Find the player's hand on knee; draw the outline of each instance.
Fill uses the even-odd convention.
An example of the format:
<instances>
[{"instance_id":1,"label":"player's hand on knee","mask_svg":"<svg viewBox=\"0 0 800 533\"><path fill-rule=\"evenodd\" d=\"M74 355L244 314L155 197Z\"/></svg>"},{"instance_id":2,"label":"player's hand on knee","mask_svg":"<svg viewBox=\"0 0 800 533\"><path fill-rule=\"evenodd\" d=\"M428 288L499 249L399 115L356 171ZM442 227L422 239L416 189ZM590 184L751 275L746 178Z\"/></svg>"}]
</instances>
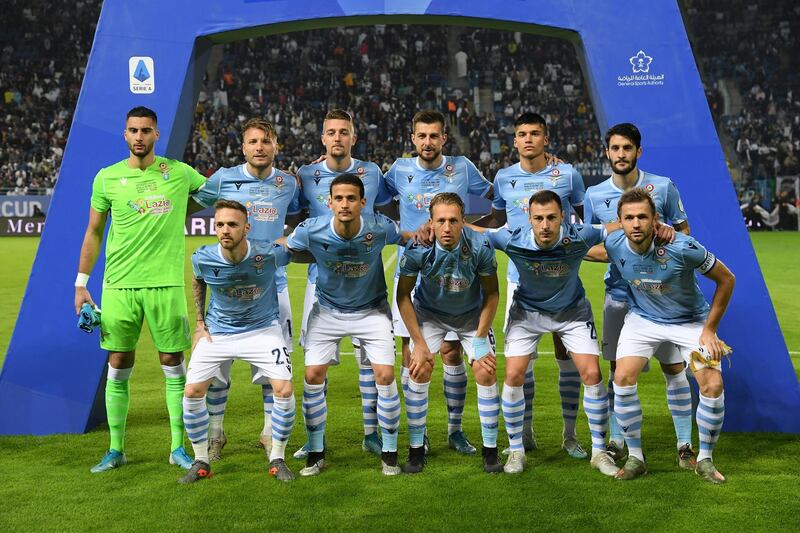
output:
<instances>
[{"instance_id":1,"label":"player's hand on knee","mask_svg":"<svg viewBox=\"0 0 800 533\"><path fill-rule=\"evenodd\" d=\"M96 307L88 290L85 286L75 286L75 298L74 303L76 312L76 316L80 314L80 310L84 303L89 303L92 307Z\"/></svg>"},{"instance_id":2,"label":"player's hand on knee","mask_svg":"<svg viewBox=\"0 0 800 533\"><path fill-rule=\"evenodd\" d=\"M421 346L416 343L412 352L409 367L409 372L412 378L415 379L423 375L429 371L432 372L434 361L434 357L427 346Z\"/></svg>"},{"instance_id":3,"label":"player's hand on knee","mask_svg":"<svg viewBox=\"0 0 800 533\"><path fill-rule=\"evenodd\" d=\"M472 362L473 365L476 365L486 372L490 375L496 375L496 358L494 354L489 354L479 359Z\"/></svg>"},{"instance_id":4,"label":"player's hand on knee","mask_svg":"<svg viewBox=\"0 0 800 533\"><path fill-rule=\"evenodd\" d=\"M675 238L676 232L673 226L665 224L658 222L656 226L656 234L655 239L657 244L668 244L673 242Z\"/></svg>"},{"instance_id":5,"label":"player's hand on knee","mask_svg":"<svg viewBox=\"0 0 800 533\"><path fill-rule=\"evenodd\" d=\"M715 332L705 329L704 329L700 337L700 345L704 346L714 361L720 361L722 356L728 353L726 344L719 338Z\"/></svg>"},{"instance_id":6,"label":"player's hand on knee","mask_svg":"<svg viewBox=\"0 0 800 533\"><path fill-rule=\"evenodd\" d=\"M212 338L205 323L201 321L198 321L196 327L194 335L192 347L193 352L201 338L202 339L205 338L209 343L212 342Z\"/></svg>"}]
</instances>

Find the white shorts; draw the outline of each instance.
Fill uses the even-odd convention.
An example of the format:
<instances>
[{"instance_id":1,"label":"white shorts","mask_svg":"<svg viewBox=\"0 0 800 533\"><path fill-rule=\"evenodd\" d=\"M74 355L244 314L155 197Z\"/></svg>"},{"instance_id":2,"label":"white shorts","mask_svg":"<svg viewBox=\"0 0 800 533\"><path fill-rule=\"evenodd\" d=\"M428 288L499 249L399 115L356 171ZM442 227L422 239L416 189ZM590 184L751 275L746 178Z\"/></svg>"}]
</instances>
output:
<instances>
[{"instance_id":1,"label":"white shorts","mask_svg":"<svg viewBox=\"0 0 800 533\"><path fill-rule=\"evenodd\" d=\"M273 379L291 381L291 362L280 327L276 324L262 329L230 335L213 335L210 343L204 338L200 340L192 353L187 374L187 383L199 383L214 378L224 383L229 383L230 365L235 360L242 360L252 365L253 383L263 383Z\"/></svg>"},{"instance_id":2,"label":"white shorts","mask_svg":"<svg viewBox=\"0 0 800 533\"><path fill-rule=\"evenodd\" d=\"M310 311L305 339L305 366L332 364L338 363L338 350L341 339L348 336L359 339L362 351L372 364L395 365L395 343L389 307L387 302L382 302L379 308L349 313L333 310L323 306L316 302Z\"/></svg>"},{"instance_id":3,"label":"white shorts","mask_svg":"<svg viewBox=\"0 0 800 533\"><path fill-rule=\"evenodd\" d=\"M507 281L506 302L503 325L504 331L508 325L509 314L513 301L513 295L516 290L518 286L518 283Z\"/></svg>"},{"instance_id":4,"label":"white shorts","mask_svg":"<svg viewBox=\"0 0 800 533\"><path fill-rule=\"evenodd\" d=\"M308 320L311 309L317 300L316 295L316 283L307 282L304 298L302 319L301 326L301 332L299 342L300 346L305 346L305 339L307 332Z\"/></svg>"},{"instance_id":5,"label":"white shorts","mask_svg":"<svg viewBox=\"0 0 800 533\"><path fill-rule=\"evenodd\" d=\"M436 315L428 311L414 307L419 326L430 352L434 354L439 351L444 340L449 340L447 336L455 336L470 359L473 358L473 341L479 322L480 316L479 312L454 317L448 316ZM496 352L496 341L491 327L487 336L493 352ZM410 347L413 351L413 341Z\"/></svg>"},{"instance_id":6,"label":"white shorts","mask_svg":"<svg viewBox=\"0 0 800 533\"><path fill-rule=\"evenodd\" d=\"M596 331L591 308L588 300L584 298L573 307L557 314L551 314L542 312L525 310L515 303L509 311L509 319L505 334L505 357L511 357L532 355L535 359L538 343L542 335L546 333L557 333L569 353L580 354L599 355Z\"/></svg>"},{"instance_id":7,"label":"white shorts","mask_svg":"<svg viewBox=\"0 0 800 533\"><path fill-rule=\"evenodd\" d=\"M690 352L700 346L700 336L704 326L704 322L696 322L677 324L662 324L650 321L635 313L628 311L620 335L616 351L617 359L633 356L645 357L649 359L654 355L661 363L674 364L684 362L688 364ZM670 345L668 351L658 349L665 344Z\"/></svg>"},{"instance_id":8,"label":"white shorts","mask_svg":"<svg viewBox=\"0 0 800 533\"><path fill-rule=\"evenodd\" d=\"M288 288L284 288L283 291L278 292L279 314L279 321L283 334L285 343L289 353L293 353L293 337L292 326L291 303Z\"/></svg>"},{"instance_id":9,"label":"white shorts","mask_svg":"<svg viewBox=\"0 0 800 533\"><path fill-rule=\"evenodd\" d=\"M395 278L392 294L392 321L395 334L398 337L409 338L410 336L400 313L397 303L397 294L398 278ZM453 342L455 341L459 341L459 336L456 332L448 331L445 336L444 340ZM413 289L410 296L413 302L415 289ZM438 347L436 351L431 349L432 353L438 352Z\"/></svg>"},{"instance_id":10,"label":"white shorts","mask_svg":"<svg viewBox=\"0 0 800 533\"><path fill-rule=\"evenodd\" d=\"M612 361L616 360L617 349L620 333L624 325L625 317L629 313L629 308L627 302L621 302L613 299L606 293L603 312L602 353L605 360ZM681 358L679 349L673 343L663 343L656 351L658 361L677 360ZM649 362L644 371L649 371Z\"/></svg>"}]
</instances>

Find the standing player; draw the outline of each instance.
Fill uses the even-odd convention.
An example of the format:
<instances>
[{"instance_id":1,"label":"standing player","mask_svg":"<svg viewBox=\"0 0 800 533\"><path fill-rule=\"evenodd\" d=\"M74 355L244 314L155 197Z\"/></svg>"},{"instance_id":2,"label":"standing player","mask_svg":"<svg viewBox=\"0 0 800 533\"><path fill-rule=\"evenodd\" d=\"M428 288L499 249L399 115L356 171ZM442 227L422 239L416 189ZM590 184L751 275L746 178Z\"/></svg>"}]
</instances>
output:
<instances>
[{"instance_id":1,"label":"standing player","mask_svg":"<svg viewBox=\"0 0 800 533\"><path fill-rule=\"evenodd\" d=\"M604 182L588 188L585 199L585 219L587 223L609 223L618 221L617 202L623 193L636 187L643 187L651 194L660 221L669 221L676 230L688 235L689 227L686 214L677 189L670 179L639 170L636 164L642 152L640 132L634 124L624 123L611 127L606 134L606 154L612 166L612 176ZM606 292L603 311L602 351L604 358L610 362L610 371L608 384L611 415L608 449L614 459L619 460L624 457L624 439L620 428L613 413L613 381L615 376L617 344L625 317L629 310L627 299L627 285L612 262L605 276ZM677 438L678 463L682 468L693 469L695 465L695 455L692 449L691 390L682 359L673 357L677 364L663 363L671 357L667 353L660 359L666 382L667 403L672 416ZM659 349L666 352L677 349L672 345L665 343Z\"/></svg>"},{"instance_id":2,"label":"standing player","mask_svg":"<svg viewBox=\"0 0 800 533\"><path fill-rule=\"evenodd\" d=\"M622 194L618 201L617 211L624 230L608 237L605 244L609 257L627 284L629 310L620 334L616 352L617 360L614 388L615 394L615 414L621 427L629 452L628 460L617 475L617 479L634 479L646 472L641 440L642 411L637 392L638 375L652 356L663 357L657 350L663 343L673 343L680 348L680 354L671 356L663 362L674 364L685 361L693 366L700 391L696 420L699 432L700 446L695 470L703 479L716 484L725 483L725 478L714 466L712 453L722 427L724 416L724 399L722 375L719 369L720 358L730 350L717 336L717 329L730 299L735 283L734 276L723 263L691 237L679 234L671 244L659 245L654 244L654 227L658 220L656 207L647 189L636 188ZM716 287L710 308L699 289L695 275L695 269L715 283ZM704 350L708 353L707 359L700 355Z\"/></svg>"},{"instance_id":3,"label":"standing player","mask_svg":"<svg viewBox=\"0 0 800 533\"><path fill-rule=\"evenodd\" d=\"M579 277L580 264L591 247L602 242L606 235L606 228L565 223L561 199L555 191L542 190L533 194L529 201L531 230L521 228L492 230L486 234L493 245L507 254L519 271L520 283L514 294L505 336L506 375L502 395L502 408L510 445L510 453L504 469L508 473L523 472L526 460L522 439L524 410L523 382L530 360L536 357L538 341L544 333L556 333L560 336L584 383L584 410L587 416L592 440L592 454L591 465L605 475L613 476L618 470L605 448L608 417L608 400L599 365L599 353L592 311Z\"/></svg>"},{"instance_id":4,"label":"standing player","mask_svg":"<svg viewBox=\"0 0 800 533\"><path fill-rule=\"evenodd\" d=\"M475 376L478 393L478 407L483 439L482 453L485 472L492 473L503 471L497 455L497 428L500 403L497 387L495 357L488 339L489 330L495 315L498 299L497 265L493 249L486 238L473 230L464 227L464 204L458 194L445 192L436 195L430 203L429 210L435 241L431 247L408 243L400 263L400 274L396 296L402 318L411 337L412 349L409 367L410 374L405 397L410 439L409 458L403 470L408 473L422 472L425 462L424 446L429 387L435 356L448 332L454 332L467 354ZM419 284L411 298L419 275Z\"/></svg>"},{"instance_id":5,"label":"standing player","mask_svg":"<svg viewBox=\"0 0 800 533\"><path fill-rule=\"evenodd\" d=\"M195 194L194 198L201 206L208 207L220 199L234 200L246 206L250 227L248 239L252 241L274 241L283 236L285 223L293 227L298 222L300 210L298 184L294 176L277 169L273 165L277 151L277 136L272 124L261 119L255 118L245 122L242 131L242 150L246 163L233 167L220 169L210 177L205 187ZM221 368L222 380L214 381L208 391L210 460L215 461L221 458L221 451L227 441L223 428L223 421L230 382L231 359ZM285 267L280 266L274 278L279 302L279 320L289 353L293 352L291 309ZM264 426L258 441L268 455L272 431L270 426L273 401L272 387L268 379L262 385L264 412Z\"/></svg>"},{"instance_id":6,"label":"standing player","mask_svg":"<svg viewBox=\"0 0 800 533\"><path fill-rule=\"evenodd\" d=\"M336 177L330 184L330 203L333 216L311 218L300 224L285 242L291 251L310 251L319 267L316 288L317 300L310 311L305 341L305 378L302 408L308 436L309 451L306 460L306 467L299 473L304 476L318 475L325 466L325 431L327 408L324 388L328 367L336 361L340 340L348 336L361 340L362 351L371 363L377 387L377 416L382 435L382 470L385 475L395 475L401 473L397 461L397 433L400 415L400 402L394 375L395 349L381 255L382 249L389 244L405 243L410 234L400 235L394 222L382 215L361 213L366 204L364 183L357 174L345 173Z\"/></svg>"},{"instance_id":7,"label":"standing player","mask_svg":"<svg viewBox=\"0 0 800 533\"><path fill-rule=\"evenodd\" d=\"M295 418L295 400L292 394L290 357L279 321L279 308L275 278L279 270L289 262L289 255L283 246L265 241L251 241L246 238L250 229L247 217L252 215L245 206L235 201L219 200L214 205L215 232L220 243L201 247L192 255L194 301L197 320L194 345L183 400L183 417L196 459L189 471L178 483L192 483L210 476L209 439L209 414L206 404L206 394L213 380L225 380L223 369L235 359L241 359L253 365L253 382L269 381L274 395L274 405L271 411L271 448L269 452L269 473L283 482L295 479L284 460L285 449ZM207 286L211 291L208 312L205 308Z\"/></svg>"},{"instance_id":8,"label":"standing player","mask_svg":"<svg viewBox=\"0 0 800 533\"><path fill-rule=\"evenodd\" d=\"M125 465L124 439L129 403L129 380L135 360L135 350L143 320L147 320L166 380L166 395L172 439L168 462L189 469L192 463L183 447L183 429L181 399L186 377L183 362L183 350L190 348L191 342L184 289L183 260L185 251L184 226L188 196L205 185L204 177L184 163L154 155L154 145L159 137L156 113L140 105L127 113L124 137L130 151L127 159L101 170L94 179L89 220L81 250L78 273L75 284L75 312L85 303L95 304L85 286L99 253L109 213L113 221L108 234L102 300L101 347L109 352L105 398L110 437L110 449L98 464L91 469L94 474Z\"/></svg>"},{"instance_id":9,"label":"standing player","mask_svg":"<svg viewBox=\"0 0 800 533\"><path fill-rule=\"evenodd\" d=\"M372 214L374 208L391 204L392 199L385 188L380 169L376 164L352 158L351 150L356 141L353 119L349 113L340 109L333 109L327 113L323 125L322 142L326 150L326 156L323 161L301 167L298 172L302 187L301 204L308 208L310 217L330 216L330 187L333 180L342 173L353 173L361 179L365 188L363 213ZM359 370L359 385L362 401L364 435L362 450L380 455L382 446L378 430L377 407L377 391L371 364L361 351L358 339L354 338L353 343ZM308 271L308 281L305 294L300 343L304 346L309 314L316 300L317 265L311 264ZM308 452L307 443L293 455L297 458L304 458Z\"/></svg>"},{"instance_id":10,"label":"standing player","mask_svg":"<svg viewBox=\"0 0 800 533\"><path fill-rule=\"evenodd\" d=\"M498 228L506 224L511 229L530 230L528 207L531 194L541 190L552 190L559 196L563 212L568 221L572 212L583 219L584 182L579 172L569 164L550 161L545 151L549 142L547 125L543 116L533 113L523 113L514 122L515 131L514 145L519 154L520 161L516 164L498 171L493 184L494 194L491 214L475 223L480 226ZM559 390L561 398L563 425L563 447L573 458L582 459L587 456L576 436L576 425L581 379L574 362L569 356L558 336L553 335L556 360L559 367ZM535 386L532 358L524 379L525 412L523 426L523 441L525 452L536 448L535 434L532 427ZM507 293L505 321L507 327L514 293L519 283L519 274L514 263L510 261L507 272Z\"/></svg>"},{"instance_id":11,"label":"standing player","mask_svg":"<svg viewBox=\"0 0 800 533\"><path fill-rule=\"evenodd\" d=\"M400 216L400 226L403 231L415 231L428 221L430 203L434 196L443 192L455 193L466 203L469 193L480 197L491 197L491 183L486 180L472 162L462 156L444 156L441 150L448 139L445 130L445 118L439 111L420 111L412 119L412 141L419 156L397 159L385 176L386 185L391 195L399 198ZM444 392L448 413L448 442L450 447L461 453L471 454L477 451L462 432L462 421L467 385L466 369L461 354L461 346L456 335L451 333L442 344L441 351L444 373ZM403 353L403 367L401 377L404 389L408 380L409 348L409 334L400 314L395 296L393 310L394 333L402 339ZM398 284L399 262L395 276L395 289ZM404 250L399 249L400 259Z\"/></svg>"}]
</instances>

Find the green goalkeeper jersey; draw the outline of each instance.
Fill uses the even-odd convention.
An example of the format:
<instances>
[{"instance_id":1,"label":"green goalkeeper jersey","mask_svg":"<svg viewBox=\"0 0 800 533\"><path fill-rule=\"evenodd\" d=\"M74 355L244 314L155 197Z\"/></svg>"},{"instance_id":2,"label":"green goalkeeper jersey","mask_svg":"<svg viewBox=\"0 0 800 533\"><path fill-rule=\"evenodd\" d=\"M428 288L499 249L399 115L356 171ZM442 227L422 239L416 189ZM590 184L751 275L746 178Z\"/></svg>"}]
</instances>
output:
<instances>
[{"instance_id":1,"label":"green goalkeeper jersey","mask_svg":"<svg viewBox=\"0 0 800 533\"><path fill-rule=\"evenodd\" d=\"M184 226L189 195L205 185L205 178L191 167L182 162L157 156L153 164L143 170L128 167L126 160L100 170L94 180L91 201L92 208L101 213L110 212L111 222L106 245L106 261L104 277L104 288L134 288L184 286L184 261L185 249Z\"/></svg>"}]
</instances>

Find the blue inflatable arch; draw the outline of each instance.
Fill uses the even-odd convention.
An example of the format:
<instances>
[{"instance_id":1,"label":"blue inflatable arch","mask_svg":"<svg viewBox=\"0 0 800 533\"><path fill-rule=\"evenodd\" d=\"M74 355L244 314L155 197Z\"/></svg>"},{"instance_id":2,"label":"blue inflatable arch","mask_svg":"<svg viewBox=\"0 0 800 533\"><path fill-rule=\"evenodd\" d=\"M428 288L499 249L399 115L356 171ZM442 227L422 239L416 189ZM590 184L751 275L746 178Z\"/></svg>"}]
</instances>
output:
<instances>
[{"instance_id":1,"label":"blue inflatable arch","mask_svg":"<svg viewBox=\"0 0 800 533\"><path fill-rule=\"evenodd\" d=\"M190 132L196 98L212 44L266 34L342 25L369 25L379 23L416 23L479 26L548 34L571 40L577 46L601 129L627 120L640 126L644 140L643 168L674 178L690 215L693 234L726 262L737 277L737 288L719 333L735 348L733 368L725 369L727 410L724 430L800 432L800 389L744 224L676 2L634 0L623 7L611 0L510 0L503 3L471 0L225 0L138 1L105 0L53 200L0 379L0 434L44 434L87 431L103 418L102 387L106 358L95 338L77 330L72 306L74 277L86 221L92 179L99 168L123 159L127 154L121 135L124 114L133 106L145 105L158 111L162 136L160 151L171 158L181 158ZM99 261L89 287L93 294L100 296L103 263ZM145 58L146 74L132 58ZM711 286L702 284L709 298Z\"/></svg>"}]
</instances>

